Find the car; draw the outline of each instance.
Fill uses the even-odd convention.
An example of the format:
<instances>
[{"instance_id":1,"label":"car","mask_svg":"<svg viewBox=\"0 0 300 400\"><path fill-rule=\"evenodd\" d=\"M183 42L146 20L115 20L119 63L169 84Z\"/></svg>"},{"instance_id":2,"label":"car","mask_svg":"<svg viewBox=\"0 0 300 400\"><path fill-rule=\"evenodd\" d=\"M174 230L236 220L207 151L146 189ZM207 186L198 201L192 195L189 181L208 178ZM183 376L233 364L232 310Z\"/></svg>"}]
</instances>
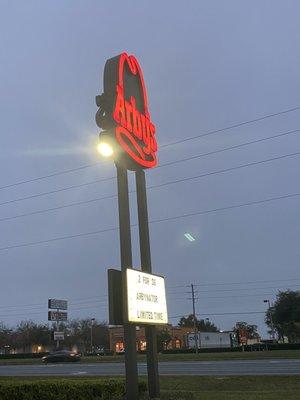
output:
<instances>
[{"instance_id":1,"label":"car","mask_svg":"<svg viewBox=\"0 0 300 400\"><path fill-rule=\"evenodd\" d=\"M73 352L66 350L59 350L61 351L57 351L53 352L46 356L42 357L42 362L46 363L51 362L73 362L80 361L81 357L79 353Z\"/></svg>"}]
</instances>

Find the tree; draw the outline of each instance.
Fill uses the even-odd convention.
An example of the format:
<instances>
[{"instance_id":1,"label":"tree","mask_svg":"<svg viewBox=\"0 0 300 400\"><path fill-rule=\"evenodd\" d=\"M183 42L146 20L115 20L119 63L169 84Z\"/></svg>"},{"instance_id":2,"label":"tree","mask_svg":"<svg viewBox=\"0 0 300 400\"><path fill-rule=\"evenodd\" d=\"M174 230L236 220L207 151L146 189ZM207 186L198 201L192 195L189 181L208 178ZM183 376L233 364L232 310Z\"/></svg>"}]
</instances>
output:
<instances>
[{"instance_id":1,"label":"tree","mask_svg":"<svg viewBox=\"0 0 300 400\"><path fill-rule=\"evenodd\" d=\"M241 332L245 332L248 339L254 339L259 338L259 334L257 330L257 325L251 324L246 323L248 322L241 321L239 322L237 322L235 328L234 326L233 331L237 333L237 334Z\"/></svg>"},{"instance_id":2,"label":"tree","mask_svg":"<svg viewBox=\"0 0 300 400\"><path fill-rule=\"evenodd\" d=\"M217 332L220 330L214 324L207 319L206 320L202 319L198 320L196 317L196 327L198 331L203 332ZM189 327L194 328L194 318L193 314L191 314L186 317L181 317L180 322L179 320L178 326L183 327Z\"/></svg>"},{"instance_id":3,"label":"tree","mask_svg":"<svg viewBox=\"0 0 300 400\"><path fill-rule=\"evenodd\" d=\"M6 346L10 345L11 334L11 330L4 325L4 324L0 322L0 349L4 348Z\"/></svg>"},{"instance_id":4,"label":"tree","mask_svg":"<svg viewBox=\"0 0 300 400\"><path fill-rule=\"evenodd\" d=\"M48 345L51 343L51 332L48 326L49 325L37 324L31 321L22 321L17 327L17 329L13 332L12 347L17 348L23 348L23 351L31 351L31 346L35 344Z\"/></svg>"},{"instance_id":5,"label":"tree","mask_svg":"<svg viewBox=\"0 0 300 400\"><path fill-rule=\"evenodd\" d=\"M157 347L159 352L160 352L167 349L168 345L172 339L172 337L168 331L166 330L162 330L157 332Z\"/></svg>"},{"instance_id":6,"label":"tree","mask_svg":"<svg viewBox=\"0 0 300 400\"><path fill-rule=\"evenodd\" d=\"M300 291L294 291L289 290L285 291L281 291L277 294L275 304L266 312L265 321L269 328L272 329L272 320L273 322L273 326L278 335L282 340L285 335L287 338L290 343L300 342Z\"/></svg>"},{"instance_id":7,"label":"tree","mask_svg":"<svg viewBox=\"0 0 300 400\"><path fill-rule=\"evenodd\" d=\"M68 322L66 328L67 333L65 336L65 344L69 347L76 346L80 351L85 352L91 350L91 319L75 319ZM94 321L92 331L93 329L93 346L98 347L109 348L109 342L108 327L106 322L102 322Z\"/></svg>"}]
</instances>

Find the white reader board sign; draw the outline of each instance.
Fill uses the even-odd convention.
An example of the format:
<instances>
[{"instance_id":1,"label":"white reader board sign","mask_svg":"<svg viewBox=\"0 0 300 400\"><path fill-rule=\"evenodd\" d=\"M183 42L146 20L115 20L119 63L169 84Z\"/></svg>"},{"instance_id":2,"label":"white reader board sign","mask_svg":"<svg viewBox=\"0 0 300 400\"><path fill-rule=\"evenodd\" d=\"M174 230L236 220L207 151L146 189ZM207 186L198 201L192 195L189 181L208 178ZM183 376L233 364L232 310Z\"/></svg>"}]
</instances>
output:
<instances>
[{"instance_id":1,"label":"white reader board sign","mask_svg":"<svg viewBox=\"0 0 300 400\"><path fill-rule=\"evenodd\" d=\"M132 269L126 269L127 287L128 317L128 322L139 324L150 324L155 325L168 323L168 318L166 301L165 282L163 277L147 273Z\"/></svg>"}]
</instances>

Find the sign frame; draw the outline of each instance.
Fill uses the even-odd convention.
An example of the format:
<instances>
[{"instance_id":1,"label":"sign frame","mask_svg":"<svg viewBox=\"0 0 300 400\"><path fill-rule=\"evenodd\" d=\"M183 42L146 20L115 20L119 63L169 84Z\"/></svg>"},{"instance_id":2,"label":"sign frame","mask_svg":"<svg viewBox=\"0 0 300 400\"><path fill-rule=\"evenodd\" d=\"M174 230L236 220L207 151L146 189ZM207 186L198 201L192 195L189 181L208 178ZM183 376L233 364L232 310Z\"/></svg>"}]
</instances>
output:
<instances>
[{"instance_id":1,"label":"sign frame","mask_svg":"<svg viewBox=\"0 0 300 400\"><path fill-rule=\"evenodd\" d=\"M161 275L145 272L139 269L131 268L127 268L123 275L123 279L125 279L126 285L126 295L127 309L126 322L133 325L142 326L142 325L149 326L157 326L166 325L169 323L168 314L165 285L165 277ZM131 299L132 294L130 292L128 282L128 275L132 273L132 272L147 277L150 279L155 278L159 278L163 280L164 298L164 305L163 303L164 308L163 313L165 314L165 318L161 321L150 319L146 321L144 317L142 320L130 318L130 312L132 312L131 305L133 303L133 299ZM149 296L153 299L152 295L153 297L157 294L137 293L142 295ZM154 311L148 310L149 311L141 310L147 313L157 314L157 312L153 310ZM138 304L137 299L134 303Z\"/></svg>"},{"instance_id":2,"label":"sign frame","mask_svg":"<svg viewBox=\"0 0 300 400\"><path fill-rule=\"evenodd\" d=\"M59 311L48 311L48 321L54 322L63 321L67 321L68 319L68 314L67 312Z\"/></svg>"},{"instance_id":3,"label":"sign frame","mask_svg":"<svg viewBox=\"0 0 300 400\"><path fill-rule=\"evenodd\" d=\"M48 299L48 309L65 310L69 309L68 308L68 302L67 300L55 299L51 298L53 299Z\"/></svg>"},{"instance_id":4,"label":"sign frame","mask_svg":"<svg viewBox=\"0 0 300 400\"><path fill-rule=\"evenodd\" d=\"M65 339L64 334L64 332L58 331L54 331L53 334L53 340L56 341L63 341Z\"/></svg>"}]
</instances>

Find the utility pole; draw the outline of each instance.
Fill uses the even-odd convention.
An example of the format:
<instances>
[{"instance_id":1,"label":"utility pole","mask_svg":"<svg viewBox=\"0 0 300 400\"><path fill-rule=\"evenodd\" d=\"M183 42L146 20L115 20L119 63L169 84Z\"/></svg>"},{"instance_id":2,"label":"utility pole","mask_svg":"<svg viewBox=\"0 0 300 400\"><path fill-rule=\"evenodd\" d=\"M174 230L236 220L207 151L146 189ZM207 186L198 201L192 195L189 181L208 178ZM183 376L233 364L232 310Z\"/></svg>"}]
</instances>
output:
<instances>
[{"instance_id":1,"label":"utility pole","mask_svg":"<svg viewBox=\"0 0 300 400\"><path fill-rule=\"evenodd\" d=\"M191 284L192 298L193 316L194 328L194 332L195 350L196 354L198 354L198 333L196 317L195 306L195 299L194 286L195 285Z\"/></svg>"},{"instance_id":2,"label":"utility pole","mask_svg":"<svg viewBox=\"0 0 300 400\"><path fill-rule=\"evenodd\" d=\"M57 309L56 325L56 330L58 333L59 329L59 309ZM57 339L56 345L56 349L59 350L59 339Z\"/></svg>"},{"instance_id":3,"label":"utility pole","mask_svg":"<svg viewBox=\"0 0 300 400\"><path fill-rule=\"evenodd\" d=\"M275 339L275 334L273 320L271 309L271 304L269 299L264 300L264 303L268 303L268 310L270 319L271 329L271 333L272 341L276 340Z\"/></svg>"},{"instance_id":4,"label":"utility pole","mask_svg":"<svg viewBox=\"0 0 300 400\"><path fill-rule=\"evenodd\" d=\"M91 318L91 353L93 353L93 324L95 320L95 318Z\"/></svg>"}]
</instances>

